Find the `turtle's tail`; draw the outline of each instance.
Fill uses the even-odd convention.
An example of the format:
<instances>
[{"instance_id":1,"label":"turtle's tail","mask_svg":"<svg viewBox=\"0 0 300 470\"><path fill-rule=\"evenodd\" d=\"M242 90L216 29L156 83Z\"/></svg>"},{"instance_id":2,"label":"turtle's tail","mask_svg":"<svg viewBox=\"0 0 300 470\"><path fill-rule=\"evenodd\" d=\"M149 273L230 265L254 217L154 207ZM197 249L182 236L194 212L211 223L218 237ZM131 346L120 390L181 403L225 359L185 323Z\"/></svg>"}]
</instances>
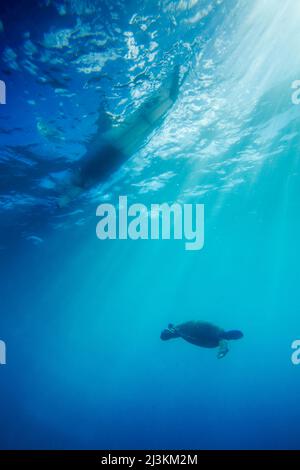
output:
<instances>
[{"instance_id":1,"label":"turtle's tail","mask_svg":"<svg viewBox=\"0 0 300 470\"><path fill-rule=\"evenodd\" d=\"M242 332L239 330L228 330L230 331L225 331L220 334L221 338L227 340L236 340L240 339L244 336Z\"/></svg>"},{"instance_id":2,"label":"turtle's tail","mask_svg":"<svg viewBox=\"0 0 300 470\"><path fill-rule=\"evenodd\" d=\"M161 333L160 338L164 341L171 339L180 337L176 330L172 324L170 324L169 323L168 328L164 329Z\"/></svg>"}]
</instances>

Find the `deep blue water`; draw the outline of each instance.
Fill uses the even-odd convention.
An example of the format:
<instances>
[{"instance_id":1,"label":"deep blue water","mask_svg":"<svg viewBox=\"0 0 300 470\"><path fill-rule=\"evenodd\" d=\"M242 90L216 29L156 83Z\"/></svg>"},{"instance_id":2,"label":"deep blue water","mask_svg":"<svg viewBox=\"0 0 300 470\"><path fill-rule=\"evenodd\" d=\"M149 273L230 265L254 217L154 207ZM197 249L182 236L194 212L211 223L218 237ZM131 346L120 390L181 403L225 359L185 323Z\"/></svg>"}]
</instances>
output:
<instances>
[{"instance_id":1,"label":"deep blue water","mask_svg":"<svg viewBox=\"0 0 300 470\"><path fill-rule=\"evenodd\" d=\"M1 62L0 79L6 82L8 104L0 106L0 223L1 285L0 338L7 344L7 364L0 367L0 448L197 449L299 449L300 406L299 402L300 368L291 363L291 343L300 336L299 257L300 220L299 149L300 106L293 105L291 84L300 77L300 7L295 0L252 0L155 0L151 1L42 0L1 3L0 15ZM183 79L175 104L164 119L124 165L109 178L60 210L56 205L57 186L83 156L91 136L121 122L146 101L172 71L175 63L179 65ZM96 238L96 206L104 200L115 203L121 193L134 202L184 202L205 204L205 245L203 251L185 251L182 241L101 241ZM161 342L160 333L170 322L179 323L193 319L210 321L228 329L242 329L245 338L230 345L230 352L223 360L216 360L216 350L201 349L179 340Z\"/></svg>"}]
</instances>

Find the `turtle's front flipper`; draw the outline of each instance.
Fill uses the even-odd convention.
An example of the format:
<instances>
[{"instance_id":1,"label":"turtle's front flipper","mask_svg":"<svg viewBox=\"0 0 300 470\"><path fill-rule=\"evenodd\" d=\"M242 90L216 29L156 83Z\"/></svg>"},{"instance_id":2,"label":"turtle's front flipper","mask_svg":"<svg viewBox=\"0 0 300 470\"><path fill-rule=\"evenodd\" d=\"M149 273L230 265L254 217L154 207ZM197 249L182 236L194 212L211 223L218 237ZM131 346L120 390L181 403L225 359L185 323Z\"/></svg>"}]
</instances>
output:
<instances>
[{"instance_id":1,"label":"turtle's front flipper","mask_svg":"<svg viewBox=\"0 0 300 470\"><path fill-rule=\"evenodd\" d=\"M228 345L227 341L223 340L221 340L219 344L219 347L217 357L219 359L223 358L229 351Z\"/></svg>"}]
</instances>

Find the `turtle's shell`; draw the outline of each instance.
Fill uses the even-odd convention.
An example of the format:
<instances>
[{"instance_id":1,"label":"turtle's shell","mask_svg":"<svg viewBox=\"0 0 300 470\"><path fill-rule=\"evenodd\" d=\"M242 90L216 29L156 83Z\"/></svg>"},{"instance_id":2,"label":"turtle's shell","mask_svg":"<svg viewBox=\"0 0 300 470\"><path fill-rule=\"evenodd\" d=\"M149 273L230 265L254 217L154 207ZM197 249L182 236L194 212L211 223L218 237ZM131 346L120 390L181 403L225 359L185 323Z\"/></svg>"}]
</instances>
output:
<instances>
[{"instance_id":1,"label":"turtle's shell","mask_svg":"<svg viewBox=\"0 0 300 470\"><path fill-rule=\"evenodd\" d=\"M219 346L220 341L223 330L216 326L212 324L207 322L195 321L191 321L176 326L175 328L177 333L185 340L195 345L207 348L214 348Z\"/></svg>"}]
</instances>

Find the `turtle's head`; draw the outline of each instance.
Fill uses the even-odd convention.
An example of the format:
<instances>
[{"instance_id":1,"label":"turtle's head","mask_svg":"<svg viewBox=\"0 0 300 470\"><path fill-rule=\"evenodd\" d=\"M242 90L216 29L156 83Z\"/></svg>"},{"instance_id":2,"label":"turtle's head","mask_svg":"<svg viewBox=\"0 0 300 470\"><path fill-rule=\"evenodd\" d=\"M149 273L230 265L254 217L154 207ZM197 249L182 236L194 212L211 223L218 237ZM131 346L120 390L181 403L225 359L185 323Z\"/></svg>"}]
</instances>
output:
<instances>
[{"instance_id":1,"label":"turtle's head","mask_svg":"<svg viewBox=\"0 0 300 470\"><path fill-rule=\"evenodd\" d=\"M225 331L220 334L221 338L227 340L237 340L243 338L244 334L239 330L228 330L230 331Z\"/></svg>"}]
</instances>

